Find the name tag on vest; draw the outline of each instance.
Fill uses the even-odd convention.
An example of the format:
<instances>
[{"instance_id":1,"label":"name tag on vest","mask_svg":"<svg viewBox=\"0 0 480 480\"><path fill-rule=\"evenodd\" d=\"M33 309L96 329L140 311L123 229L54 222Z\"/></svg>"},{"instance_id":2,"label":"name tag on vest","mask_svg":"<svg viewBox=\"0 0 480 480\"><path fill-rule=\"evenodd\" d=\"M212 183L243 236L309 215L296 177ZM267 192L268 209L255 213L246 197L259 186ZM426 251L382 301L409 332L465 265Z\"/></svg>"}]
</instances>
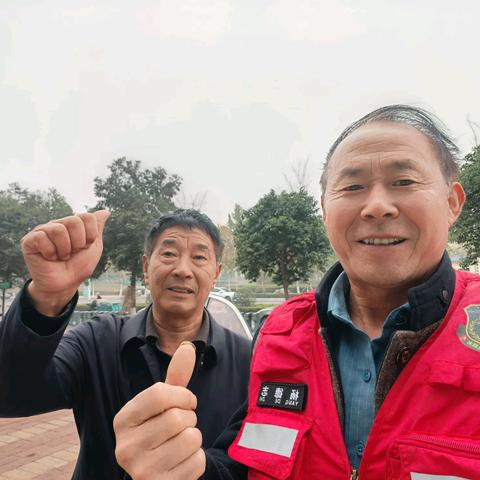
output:
<instances>
[{"instance_id":1,"label":"name tag on vest","mask_svg":"<svg viewBox=\"0 0 480 480\"><path fill-rule=\"evenodd\" d=\"M307 391L307 385L305 384L277 383L268 382L262 383L257 401L257 406L302 411L306 407Z\"/></svg>"}]
</instances>

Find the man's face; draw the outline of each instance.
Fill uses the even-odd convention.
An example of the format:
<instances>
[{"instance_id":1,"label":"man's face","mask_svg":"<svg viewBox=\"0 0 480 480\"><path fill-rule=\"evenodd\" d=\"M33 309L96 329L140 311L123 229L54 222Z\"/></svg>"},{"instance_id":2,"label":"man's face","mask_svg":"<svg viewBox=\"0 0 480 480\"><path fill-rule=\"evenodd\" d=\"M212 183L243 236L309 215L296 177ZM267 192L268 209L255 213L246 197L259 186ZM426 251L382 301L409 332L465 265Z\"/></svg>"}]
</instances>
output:
<instances>
[{"instance_id":1,"label":"man's face","mask_svg":"<svg viewBox=\"0 0 480 480\"><path fill-rule=\"evenodd\" d=\"M174 226L165 230L159 235L150 258L144 256L143 260L145 281L149 286L152 294L154 314L167 318L169 315L193 320L200 315L209 293L220 273L221 265L217 264L214 245L209 235L198 229L189 229Z\"/></svg>"},{"instance_id":2,"label":"man's face","mask_svg":"<svg viewBox=\"0 0 480 480\"><path fill-rule=\"evenodd\" d=\"M448 187L436 158L437 152L426 137L412 126L387 122L376 122L359 128L342 142L331 157L327 184L322 204L327 232L333 247L351 282L368 287L383 288L408 288L422 282L431 275L438 265L447 244L449 228L460 214L464 199L463 189L457 182Z\"/></svg>"}]
</instances>

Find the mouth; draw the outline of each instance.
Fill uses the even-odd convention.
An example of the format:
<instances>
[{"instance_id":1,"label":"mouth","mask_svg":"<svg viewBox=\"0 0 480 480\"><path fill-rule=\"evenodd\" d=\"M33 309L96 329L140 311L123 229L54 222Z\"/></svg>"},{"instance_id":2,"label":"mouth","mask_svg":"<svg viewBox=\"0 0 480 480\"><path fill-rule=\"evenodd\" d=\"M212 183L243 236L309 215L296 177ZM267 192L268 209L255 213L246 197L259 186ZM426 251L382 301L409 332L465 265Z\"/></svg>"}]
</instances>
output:
<instances>
[{"instance_id":1,"label":"mouth","mask_svg":"<svg viewBox=\"0 0 480 480\"><path fill-rule=\"evenodd\" d=\"M172 286L174 287L169 287L166 289L175 293L186 294L192 294L194 293L193 289L192 289L188 287Z\"/></svg>"},{"instance_id":2,"label":"mouth","mask_svg":"<svg viewBox=\"0 0 480 480\"><path fill-rule=\"evenodd\" d=\"M371 238L366 238L359 241L359 243L366 245L373 246L388 246L397 245L402 243L407 239L398 237L387 238L384 238L370 237Z\"/></svg>"}]
</instances>

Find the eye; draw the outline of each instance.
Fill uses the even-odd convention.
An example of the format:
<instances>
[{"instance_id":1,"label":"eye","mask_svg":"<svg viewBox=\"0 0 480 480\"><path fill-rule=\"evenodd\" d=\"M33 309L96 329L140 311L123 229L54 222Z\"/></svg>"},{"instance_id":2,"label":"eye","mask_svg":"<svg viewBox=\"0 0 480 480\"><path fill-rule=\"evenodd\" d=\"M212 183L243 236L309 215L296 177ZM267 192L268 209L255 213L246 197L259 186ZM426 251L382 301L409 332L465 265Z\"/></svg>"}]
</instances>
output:
<instances>
[{"instance_id":1,"label":"eye","mask_svg":"<svg viewBox=\"0 0 480 480\"><path fill-rule=\"evenodd\" d=\"M203 260L201 261L207 260L207 257L203 255L195 255L194 258L194 260Z\"/></svg>"},{"instance_id":2,"label":"eye","mask_svg":"<svg viewBox=\"0 0 480 480\"><path fill-rule=\"evenodd\" d=\"M363 188L362 185L356 184L352 184L354 185L350 185L342 189L345 191L357 191Z\"/></svg>"},{"instance_id":3,"label":"eye","mask_svg":"<svg viewBox=\"0 0 480 480\"><path fill-rule=\"evenodd\" d=\"M408 186L413 184L416 183L414 180L408 179L401 179L394 182L393 186Z\"/></svg>"},{"instance_id":4,"label":"eye","mask_svg":"<svg viewBox=\"0 0 480 480\"><path fill-rule=\"evenodd\" d=\"M171 251L164 251L160 254L164 257L171 258L175 256L175 253Z\"/></svg>"}]
</instances>

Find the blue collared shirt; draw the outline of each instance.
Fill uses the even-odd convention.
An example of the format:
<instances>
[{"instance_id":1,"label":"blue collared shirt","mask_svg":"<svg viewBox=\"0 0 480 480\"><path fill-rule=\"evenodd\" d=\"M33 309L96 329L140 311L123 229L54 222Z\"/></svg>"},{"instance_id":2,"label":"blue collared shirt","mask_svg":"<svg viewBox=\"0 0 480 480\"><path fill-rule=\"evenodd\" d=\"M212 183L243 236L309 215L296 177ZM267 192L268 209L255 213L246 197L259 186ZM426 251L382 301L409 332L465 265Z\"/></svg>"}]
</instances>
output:
<instances>
[{"instance_id":1,"label":"blue collared shirt","mask_svg":"<svg viewBox=\"0 0 480 480\"><path fill-rule=\"evenodd\" d=\"M338 332L339 341L338 348L335 353L343 392L345 411L344 438L351 464L355 469L359 465L375 415L375 391L377 376L390 340L395 331L408 329L410 314L410 308L408 303L404 304L390 312L385 320L381 336L371 340L368 335L356 326L352 321L349 314L347 300L349 294L350 286L346 273L342 272L333 285L328 300L328 313Z\"/></svg>"}]
</instances>

